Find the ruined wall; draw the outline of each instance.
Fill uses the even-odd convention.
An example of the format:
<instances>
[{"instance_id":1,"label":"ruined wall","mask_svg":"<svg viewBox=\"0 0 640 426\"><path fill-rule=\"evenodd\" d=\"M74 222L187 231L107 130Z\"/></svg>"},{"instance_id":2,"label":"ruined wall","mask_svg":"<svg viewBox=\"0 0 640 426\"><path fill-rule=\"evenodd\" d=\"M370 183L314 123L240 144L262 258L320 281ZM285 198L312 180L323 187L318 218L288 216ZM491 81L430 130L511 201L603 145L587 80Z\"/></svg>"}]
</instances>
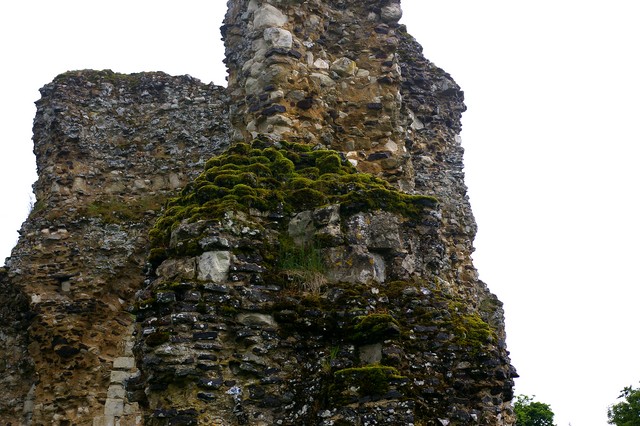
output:
<instances>
[{"instance_id":1,"label":"ruined wall","mask_svg":"<svg viewBox=\"0 0 640 426\"><path fill-rule=\"evenodd\" d=\"M93 417L104 412L113 362L130 352L132 317L126 312L136 290L142 285L148 248L148 232L166 198L196 175L206 159L226 146L226 99L221 88L203 84L189 77L173 77L160 73L122 75L107 71L80 71L63 74L41 89L42 98L38 102L33 137L39 178L34 186L37 203L21 230L21 237L6 265L2 278L3 289L7 289L2 298L4 329L1 335L4 360L2 382L11 392L0 392L0 417L5 424L52 424L92 424Z\"/></svg>"},{"instance_id":2,"label":"ruined wall","mask_svg":"<svg viewBox=\"0 0 640 426\"><path fill-rule=\"evenodd\" d=\"M102 425L252 424L512 425L511 401L514 372L508 357L501 304L479 279L471 260L476 227L466 194L460 138L463 93L449 75L422 57L421 48L398 22L402 13L398 0L343 1L231 0L223 28L230 87L225 90L187 78L154 73L127 75L87 71L65 74L43 89L33 130L39 177L35 187L38 201L0 278L3 354L0 418L13 424Z\"/></svg>"}]
</instances>

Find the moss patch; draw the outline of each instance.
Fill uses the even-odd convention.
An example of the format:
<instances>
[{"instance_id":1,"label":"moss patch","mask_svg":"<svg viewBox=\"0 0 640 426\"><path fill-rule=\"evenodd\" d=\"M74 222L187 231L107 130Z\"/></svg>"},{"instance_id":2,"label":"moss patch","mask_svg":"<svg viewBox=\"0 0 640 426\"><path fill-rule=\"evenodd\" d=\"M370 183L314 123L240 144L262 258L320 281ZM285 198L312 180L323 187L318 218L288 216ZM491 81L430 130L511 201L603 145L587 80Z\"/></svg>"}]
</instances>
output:
<instances>
[{"instance_id":1,"label":"moss patch","mask_svg":"<svg viewBox=\"0 0 640 426\"><path fill-rule=\"evenodd\" d=\"M449 304L449 309L451 313L451 322L455 337L456 342L463 346L468 346L477 350L496 339L495 333L487 323L483 321L479 314L474 312L469 312L465 305L459 302L453 302Z\"/></svg>"},{"instance_id":2,"label":"moss patch","mask_svg":"<svg viewBox=\"0 0 640 426\"><path fill-rule=\"evenodd\" d=\"M81 209L80 214L87 217L98 217L106 223L118 224L135 221L140 221L148 211L158 211L164 201L164 197L158 196L147 196L149 197L132 198L128 200L115 197L104 197L93 201Z\"/></svg>"},{"instance_id":3,"label":"moss patch","mask_svg":"<svg viewBox=\"0 0 640 426\"><path fill-rule=\"evenodd\" d=\"M364 366L366 367L348 368L339 370L334 373L335 385L335 391L339 392L348 389L354 388L360 396L379 396L383 395L389 391L390 381L403 378L395 368L387 366L376 365Z\"/></svg>"},{"instance_id":4,"label":"moss patch","mask_svg":"<svg viewBox=\"0 0 640 426\"><path fill-rule=\"evenodd\" d=\"M380 341L399 336L400 334L400 324L391 315L386 314L373 313L365 316L360 316L356 318L356 324L353 329L352 340L353 340L359 343L371 343Z\"/></svg>"},{"instance_id":5,"label":"moss patch","mask_svg":"<svg viewBox=\"0 0 640 426\"><path fill-rule=\"evenodd\" d=\"M339 204L344 215L361 211L384 210L412 218L419 216L424 209L436 207L437 201L433 197L405 194L395 189L388 183L369 174L358 173L354 167L335 150L315 150L304 144L283 142L273 143L255 139L251 144L239 143L228 149L226 153L208 160L205 171L193 182L186 186L178 197L169 200L163 216L150 232L151 244L155 262L168 255L184 253L173 253L168 249L171 230L184 220L194 221L204 219L213 220L222 218L225 213L232 211L248 212L252 209L264 212L276 212L287 214L312 209L329 204Z\"/></svg>"}]
</instances>

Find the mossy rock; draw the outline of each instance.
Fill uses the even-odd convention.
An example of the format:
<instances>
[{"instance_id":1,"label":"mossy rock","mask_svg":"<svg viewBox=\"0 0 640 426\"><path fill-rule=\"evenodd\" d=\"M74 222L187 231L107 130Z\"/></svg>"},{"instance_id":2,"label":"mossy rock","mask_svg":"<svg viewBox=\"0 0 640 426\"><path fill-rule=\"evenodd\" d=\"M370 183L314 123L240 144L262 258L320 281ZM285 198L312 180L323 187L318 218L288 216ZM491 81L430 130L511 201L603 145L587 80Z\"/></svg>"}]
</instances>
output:
<instances>
[{"instance_id":1,"label":"mossy rock","mask_svg":"<svg viewBox=\"0 0 640 426\"><path fill-rule=\"evenodd\" d=\"M365 367L348 368L336 371L334 374L334 383L332 389L333 395L329 396L338 401L346 397L349 392L354 388L360 397L367 396L382 396L388 392L390 388L390 383L395 380L400 380L404 378L395 367L377 365L363 366ZM350 402L344 400L341 402Z\"/></svg>"},{"instance_id":2,"label":"mossy rock","mask_svg":"<svg viewBox=\"0 0 640 426\"><path fill-rule=\"evenodd\" d=\"M455 340L459 345L470 348L475 352L479 351L484 346L496 340L496 334L487 322L482 319L478 313L468 311L461 302L450 304L451 320L452 327L455 335Z\"/></svg>"},{"instance_id":3,"label":"mossy rock","mask_svg":"<svg viewBox=\"0 0 640 426\"><path fill-rule=\"evenodd\" d=\"M329 173L337 173L341 171L342 165L342 161L340 157L337 152L325 155L316 159L316 164L319 170L322 174Z\"/></svg>"},{"instance_id":4,"label":"mossy rock","mask_svg":"<svg viewBox=\"0 0 640 426\"><path fill-rule=\"evenodd\" d=\"M158 346L169 341L171 336L169 332L165 331L154 331L146 337L145 342L148 346L153 347Z\"/></svg>"},{"instance_id":5,"label":"mossy rock","mask_svg":"<svg viewBox=\"0 0 640 426\"><path fill-rule=\"evenodd\" d=\"M352 340L358 343L371 343L378 342L400 336L400 324L389 314L374 313L364 316L360 316L356 318L356 323L353 329Z\"/></svg>"},{"instance_id":6,"label":"mossy rock","mask_svg":"<svg viewBox=\"0 0 640 426\"><path fill-rule=\"evenodd\" d=\"M239 143L229 148L227 152L209 160L203 173L183 189L179 196L168 200L164 213L150 233L151 245L154 254L152 265L158 265L162 260L162 255L186 255L178 247L169 248L170 231L182 221L211 220L221 219L229 210L247 212L252 209L264 212L279 212L290 214L331 204L340 204L342 213L349 214L361 211L383 210L396 213L409 218L418 218L425 209L436 207L437 201L433 197L405 194L392 187L388 182L365 173L359 173L337 150L315 150L309 146L295 143L281 142L274 143L258 139L250 143Z\"/></svg>"},{"instance_id":7,"label":"mossy rock","mask_svg":"<svg viewBox=\"0 0 640 426\"><path fill-rule=\"evenodd\" d=\"M95 217L100 218L103 222L111 224L121 224L131 222L139 222L144 220L147 212L154 211L158 211L164 201L164 197L157 195L142 197L128 197L128 198L112 196L99 198L79 209L79 214L86 217Z\"/></svg>"}]
</instances>

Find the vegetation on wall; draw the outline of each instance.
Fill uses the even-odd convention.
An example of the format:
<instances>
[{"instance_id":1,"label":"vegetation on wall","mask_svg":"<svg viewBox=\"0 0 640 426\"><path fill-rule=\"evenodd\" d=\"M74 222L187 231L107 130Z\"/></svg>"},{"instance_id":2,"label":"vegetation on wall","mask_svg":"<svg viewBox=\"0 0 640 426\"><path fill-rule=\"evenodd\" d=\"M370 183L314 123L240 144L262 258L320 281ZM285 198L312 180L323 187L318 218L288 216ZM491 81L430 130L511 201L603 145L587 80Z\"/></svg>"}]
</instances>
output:
<instances>
[{"instance_id":1,"label":"vegetation on wall","mask_svg":"<svg viewBox=\"0 0 640 426\"><path fill-rule=\"evenodd\" d=\"M150 233L152 247L156 258L172 254L169 249L169 241L172 229L184 220L192 221L221 219L226 212L268 212L278 215L286 215L331 204L338 204L343 215L364 211L383 210L401 214L406 217L417 217L423 209L436 207L438 200L429 196L406 194L392 187L388 182L365 173L359 173L352 164L335 150L316 149L308 145L284 142L273 143L258 139L250 143L239 143L231 147L223 154L210 159L206 164L205 171L193 182L186 186L178 197L171 199L167 204L164 214Z\"/></svg>"},{"instance_id":2,"label":"vegetation on wall","mask_svg":"<svg viewBox=\"0 0 640 426\"><path fill-rule=\"evenodd\" d=\"M99 217L106 223L110 223L115 224L133 221L139 221L149 212L154 212L160 209L164 197L160 196L149 196L145 197L141 197L131 200L126 200L119 197L105 197L95 200L85 206L79 214L89 217Z\"/></svg>"},{"instance_id":3,"label":"vegetation on wall","mask_svg":"<svg viewBox=\"0 0 640 426\"><path fill-rule=\"evenodd\" d=\"M291 238L282 235L279 241L279 248L275 268L281 276L281 278L299 290L318 295L327 281L325 275L327 268L320 247L314 244L296 245Z\"/></svg>"}]
</instances>

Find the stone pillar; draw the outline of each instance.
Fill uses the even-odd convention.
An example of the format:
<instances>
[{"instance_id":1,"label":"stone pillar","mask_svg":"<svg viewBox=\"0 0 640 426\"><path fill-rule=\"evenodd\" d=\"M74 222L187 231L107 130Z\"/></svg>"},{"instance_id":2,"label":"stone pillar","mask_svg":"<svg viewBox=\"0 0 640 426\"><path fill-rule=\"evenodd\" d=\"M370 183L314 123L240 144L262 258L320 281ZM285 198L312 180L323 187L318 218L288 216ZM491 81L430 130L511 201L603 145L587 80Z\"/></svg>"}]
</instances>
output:
<instances>
[{"instance_id":1,"label":"stone pillar","mask_svg":"<svg viewBox=\"0 0 640 426\"><path fill-rule=\"evenodd\" d=\"M230 114L236 140L251 139L262 133L272 138L323 146L343 152L360 170L382 176L406 190L411 189L411 163L404 142L404 129L401 117L400 68L396 51L400 41L398 34L401 12L399 0L384 1L374 0L347 2L342 0L293 2L270 0L243 0L231 2L223 30L226 46L226 61L229 71L229 90L232 100Z\"/></svg>"}]
</instances>

